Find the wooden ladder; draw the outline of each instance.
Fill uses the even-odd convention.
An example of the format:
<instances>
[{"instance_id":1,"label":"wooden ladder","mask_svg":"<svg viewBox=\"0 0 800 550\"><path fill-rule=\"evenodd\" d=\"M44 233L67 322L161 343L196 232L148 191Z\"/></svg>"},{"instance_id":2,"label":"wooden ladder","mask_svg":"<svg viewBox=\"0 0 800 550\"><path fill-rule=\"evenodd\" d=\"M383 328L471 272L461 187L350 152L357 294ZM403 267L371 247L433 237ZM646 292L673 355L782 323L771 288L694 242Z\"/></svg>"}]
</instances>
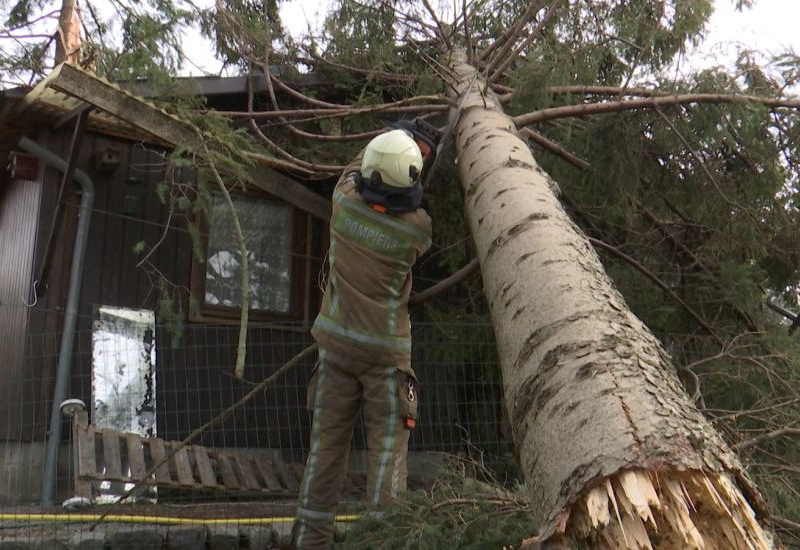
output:
<instances>
[{"instance_id":1,"label":"wooden ladder","mask_svg":"<svg viewBox=\"0 0 800 550\"><path fill-rule=\"evenodd\" d=\"M284 462L275 452L255 449L217 450L195 445L186 445L145 480L145 473L162 460L180 443L107 429L97 429L88 424L88 415L85 410L75 412L72 421L75 488L77 496L92 498L94 483L104 481L131 483L159 487L217 492L282 496L296 495L302 475L302 465Z\"/></svg>"}]
</instances>

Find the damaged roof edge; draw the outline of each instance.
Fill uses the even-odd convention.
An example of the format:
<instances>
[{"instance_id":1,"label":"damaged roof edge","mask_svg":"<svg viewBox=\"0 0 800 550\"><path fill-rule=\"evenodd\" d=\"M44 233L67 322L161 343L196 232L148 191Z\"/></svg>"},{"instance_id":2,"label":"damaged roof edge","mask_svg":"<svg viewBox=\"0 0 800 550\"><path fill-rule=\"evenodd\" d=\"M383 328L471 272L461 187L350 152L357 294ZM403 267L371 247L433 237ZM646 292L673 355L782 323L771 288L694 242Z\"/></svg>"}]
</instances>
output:
<instances>
[{"instance_id":1,"label":"damaged roof edge","mask_svg":"<svg viewBox=\"0 0 800 550\"><path fill-rule=\"evenodd\" d=\"M84 103L95 107L91 117L100 118L109 126L116 124L152 137L148 141L172 145L187 144L199 152L203 149L201 136L183 120L159 108L141 96L136 96L111 82L65 63L55 68L47 77L21 98L8 102L0 116L0 127L11 117L37 107L54 111L68 112ZM279 169L292 170L295 166L282 160L259 155L252 159L255 163L250 173L257 186L296 207L324 220L330 219L331 202L299 183L275 171Z\"/></svg>"}]
</instances>

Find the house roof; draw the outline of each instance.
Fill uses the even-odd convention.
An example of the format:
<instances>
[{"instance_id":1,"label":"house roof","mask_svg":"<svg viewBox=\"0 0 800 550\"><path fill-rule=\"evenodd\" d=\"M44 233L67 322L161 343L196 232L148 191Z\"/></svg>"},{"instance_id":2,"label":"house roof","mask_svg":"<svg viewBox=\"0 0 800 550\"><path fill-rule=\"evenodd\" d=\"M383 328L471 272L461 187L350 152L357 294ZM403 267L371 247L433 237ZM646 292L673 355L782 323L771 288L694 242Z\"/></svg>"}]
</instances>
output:
<instances>
[{"instance_id":1,"label":"house roof","mask_svg":"<svg viewBox=\"0 0 800 550\"><path fill-rule=\"evenodd\" d=\"M40 127L60 127L82 110L91 109L87 123L88 130L129 139L163 145L170 148L180 145L188 145L195 151L203 151L204 139L189 125L179 118L165 111L143 97L134 95L117 85L74 66L65 63L56 67L50 75L28 91L17 89L6 93L0 106L0 152L15 144L23 134ZM330 215L330 202L301 184L273 170L292 170L296 167L284 161L262 155L252 155L251 160L255 163L250 172L255 185L320 218L328 219ZM233 94L243 83L237 81L219 89ZM210 87L210 81L198 91Z\"/></svg>"},{"instance_id":2,"label":"house roof","mask_svg":"<svg viewBox=\"0 0 800 550\"><path fill-rule=\"evenodd\" d=\"M49 76L30 89L18 88L4 92L0 106L0 134L5 142L10 139L15 142L23 134L38 128L54 126L59 127L65 124L78 110L88 105L82 99L61 91L52 85L60 79L62 67L70 67L66 72L75 67L65 65L56 68ZM139 141L144 141L170 145L143 130L103 111L95 111L90 114L88 121L88 129L99 133L121 137ZM126 93L118 87L119 93ZM110 86L114 84L104 82Z\"/></svg>"}]
</instances>

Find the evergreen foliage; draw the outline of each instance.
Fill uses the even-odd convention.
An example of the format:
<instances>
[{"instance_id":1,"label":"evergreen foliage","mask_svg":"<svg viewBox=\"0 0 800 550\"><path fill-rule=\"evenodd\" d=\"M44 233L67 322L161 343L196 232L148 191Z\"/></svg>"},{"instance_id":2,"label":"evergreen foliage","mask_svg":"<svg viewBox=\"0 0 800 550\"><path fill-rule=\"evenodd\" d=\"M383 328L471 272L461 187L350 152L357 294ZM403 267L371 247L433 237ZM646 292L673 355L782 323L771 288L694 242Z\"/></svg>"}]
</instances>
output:
<instances>
[{"instance_id":1,"label":"evergreen foliage","mask_svg":"<svg viewBox=\"0 0 800 550\"><path fill-rule=\"evenodd\" d=\"M409 492L387 509L375 514L364 511L361 520L346 532L342 543L336 548L349 549L371 548L385 550L437 550L443 548L455 548L475 550L486 550L502 548L517 548L522 541L535 535L537 527L531 520L530 505L531 496L520 487L503 489L476 463L454 461L447 469L445 474L430 491Z\"/></svg>"}]
</instances>

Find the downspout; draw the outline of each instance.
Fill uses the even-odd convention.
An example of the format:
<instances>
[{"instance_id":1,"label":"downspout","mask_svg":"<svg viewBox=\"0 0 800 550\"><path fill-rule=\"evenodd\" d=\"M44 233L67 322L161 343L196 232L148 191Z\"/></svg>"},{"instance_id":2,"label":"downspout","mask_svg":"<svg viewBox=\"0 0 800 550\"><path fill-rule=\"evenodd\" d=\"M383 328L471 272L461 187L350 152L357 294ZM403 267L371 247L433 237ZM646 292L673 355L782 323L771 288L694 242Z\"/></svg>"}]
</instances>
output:
<instances>
[{"instance_id":1,"label":"downspout","mask_svg":"<svg viewBox=\"0 0 800 550\"><path fill-rule=\"evenodd\" d=\"M62 423L60 405L66 398L72 360L72 352L74 341L84 262L84 258L89 231L94 195L94 186L87 174L79 169L74 169L74 179L81 187L81 200L78 215L79 219L76 232L70 275L65 315L56 373L56 378L47 437L42 485L41 503L42 507L52 507L56 490L58 457ZM24 136L19 143L20 147L46 164L63 172L68 171L68 163L50 151Z\"/></svg>"}]
</instances>

